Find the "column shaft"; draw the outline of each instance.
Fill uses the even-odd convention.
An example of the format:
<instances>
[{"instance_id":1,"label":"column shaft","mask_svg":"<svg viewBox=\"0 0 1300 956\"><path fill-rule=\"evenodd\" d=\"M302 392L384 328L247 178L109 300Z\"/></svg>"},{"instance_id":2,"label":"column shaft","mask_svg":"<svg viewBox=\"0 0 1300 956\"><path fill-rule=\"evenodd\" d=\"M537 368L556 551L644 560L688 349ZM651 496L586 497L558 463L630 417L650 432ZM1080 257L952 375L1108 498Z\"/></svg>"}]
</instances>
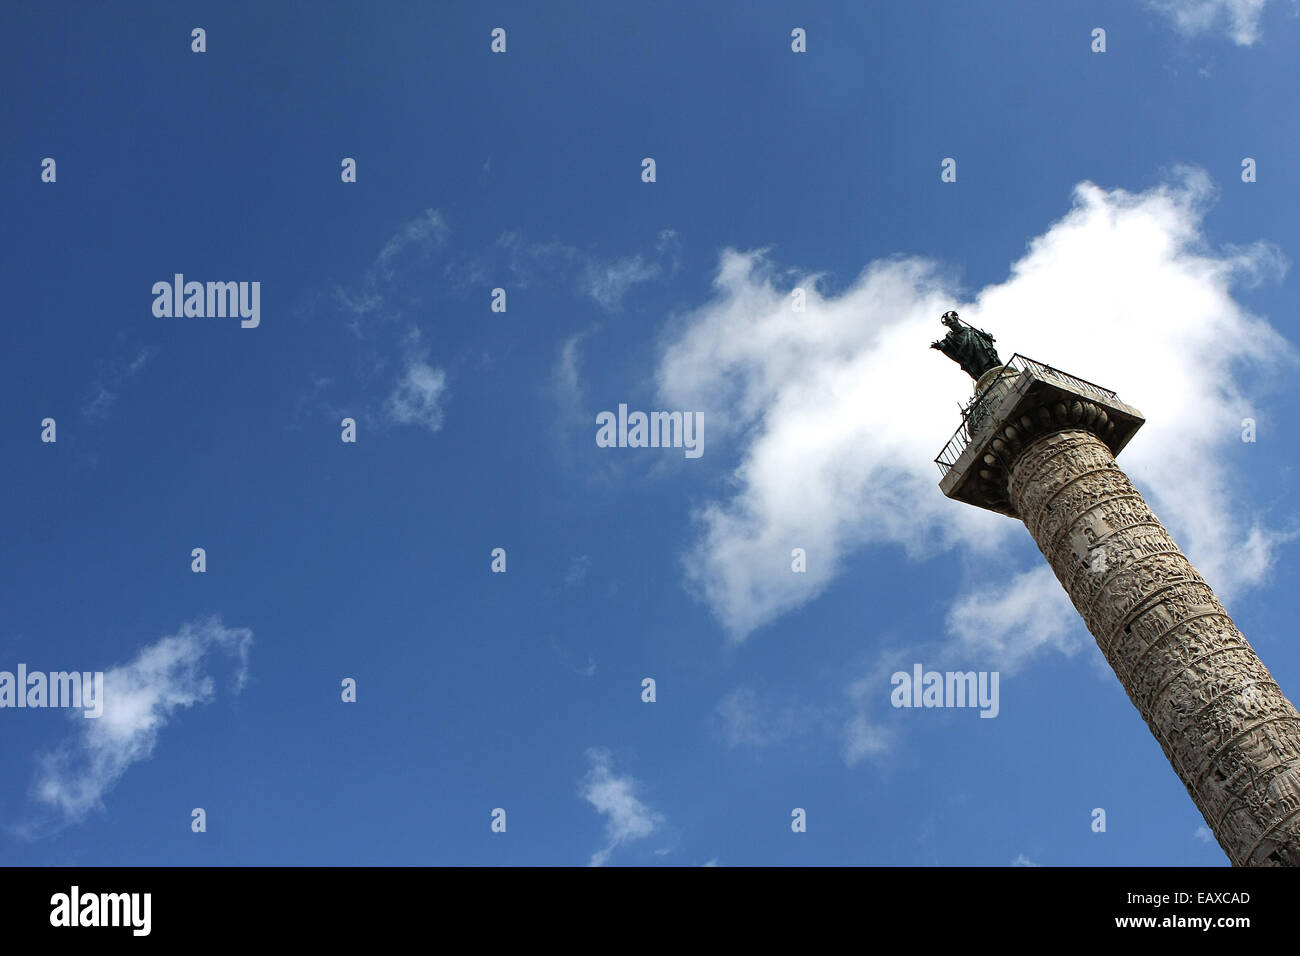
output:
<instances>
[{"instance_id":1,"label":"column shaft","mask_svg":"<svg viewBox=\"0 0 1300 956\"><path fill-rule=\"evenodd\" d=\"M1010 468L1009 498L1233 865L1300 865L1300 717L1194 566L1186 558L1119 466L1107 445L1085 429L1070 429L1046 435L1021 449Z\"/></svg>"}]
</instances>

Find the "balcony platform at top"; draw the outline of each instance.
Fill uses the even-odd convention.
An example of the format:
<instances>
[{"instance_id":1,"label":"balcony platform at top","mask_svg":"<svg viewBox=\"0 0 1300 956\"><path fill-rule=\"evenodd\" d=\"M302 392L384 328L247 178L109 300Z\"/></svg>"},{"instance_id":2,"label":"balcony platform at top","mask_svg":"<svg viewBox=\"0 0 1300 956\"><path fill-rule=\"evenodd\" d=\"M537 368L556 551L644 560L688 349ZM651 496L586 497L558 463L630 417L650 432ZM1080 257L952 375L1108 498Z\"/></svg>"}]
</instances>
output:
<instances>
[{"instance_id":1,"label":"balcony platform at top","mask_svg":"<svg viewBox=\"0 0 1300 956\"><path fill-rule=\"evenodd\" d=\"M1146 420L1137 409L1121 401L1116 393L1016 353L1005 365L989 371L977 384L976 394L964 411L961 424L936 460L941 472L940 488L947 497L1018 518L1007 497L1007 481L1014 450L1033 440L1066 429L1082 429L1094 433L1117 455Z\"/></svg>"}]
</instances>

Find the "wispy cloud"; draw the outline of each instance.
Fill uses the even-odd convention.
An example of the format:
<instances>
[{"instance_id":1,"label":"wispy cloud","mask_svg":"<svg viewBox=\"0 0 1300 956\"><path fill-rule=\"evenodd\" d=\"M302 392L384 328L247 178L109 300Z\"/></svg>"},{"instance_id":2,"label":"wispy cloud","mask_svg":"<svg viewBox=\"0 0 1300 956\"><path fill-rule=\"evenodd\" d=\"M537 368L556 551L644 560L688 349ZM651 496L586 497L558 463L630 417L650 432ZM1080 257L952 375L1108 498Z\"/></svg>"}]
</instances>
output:
<instances>
[{"instance_id":1,"label":"wispy cloud","mask_svg":"<svg viewBox=\"0 0 1300 956\"><path fill-rule=\"evenodd\" d=\"M413 251L420 260L434 250L444 245L450 232L448 225L439 211L430 208L425 210L422 215L406 223L382 248L371 270L370 279L392 282L397 274L401 260Z\"/></svg>"},{"instance_id":2,"label":"wispy cloud","mask_svg":"<svg viewBox=\"0 0 1300 956\"><path fill-rule=\"evenodd\" d=\"M941 332L937 317L950 307L996 335L1004 359L1016 350L1111 387L1149 419L1122 459L1125 467L1207 579L1224 597L1265 580L1283 536L1245 517L1232 492L1233 451L1240 448L1240 421L1252 413L1241 373L1294 367L1296 354L1277 332L1231 297L1232 287L1280 277L1287 260L1267 242L1213 249L1200 230L1215 191L1204 172L1180 168L1165 185L1137 194L1080 183L1070 212L1034 240L1003 283L988 286L966 303L937 263L913 258L874 261L848 289L836 296L822 294L815 274L778 272L763 252L723 252L711 300L685 317L663 352L656 377L664 406L702 409L714 430L716 454L733 462L731 492L695 511L700 536L685 556L687 579L735 641L817 596L835 580L846 556L871 545L897 545L914 561L958 548L973 558L964 591L959 588L949 620L953 638L980 642L998 662L1014 665L1042 648L1067 649L1077 617L1026 543L1019 523L948 500L939 492L932 458L957 425L956 404L970 397L970 379L926 345ZM811 556L806 574L790 574L789 554L797 545ZM807 312L793 312L791 292L797 286L807 293ZM985 625L979 635L962 623L977 618Z\"/></svg>"},{"instance_id":3,"label":"wispy cloud","mask_svg":"<svg viewBox=\"0 0 1300 956\"><path fill-rule=\"evenodd\" d=\"M816 708L787 701L767 699L750 687L738 687L729 692L720 700L715 709L723 739L730 748L743 746L763 748L814 730L820 721L821 712Z\"/></svg>"},{"instance_id":4,"label":"wispy cloud","mask_svg":"<svg viewBox=\"0 0 1300 956\"><path fill-rule=\"evenodd\" d=\"M607 819L605 830L606 845L591 856L589 866L601 866L606 862L613 851L624 844L647 837L655 832L664 822L663 816L646 805L636 796L640 784L630 776L616 776L613 771L612 758L608 750L601 748L592 748L585 752L591 766L581 785L580 795Z\"/></svg>"},{"instance_id":5,"label":"wispy cloud","mask_svg":"<svg viewBox=\"0 0 1300 956\"><path fill-rule=\"evenodd\" d=\"M408 359L404 373L391 392L384 407L386 416L395 424L417 424L432 432L441 428L443 421L443 399L447 389L447 376L443 370L432 366L422 359Z\"/></svg>"},{"instance_id":6,"label":"wispy cloud","mask_svg":"<svg viewBox=\"0 0 1300 956\"><path fill-rule=\"evenodd\" d=\"M569 588L575 588L580 586L585 582L591 566L591 559L589 554L583 554L572 557L564 577L564 587Z\"/></svg>"},{"instance_id":7,"label":"wispy cloud","mask_svg":"<svg viewBox=\"0 0 1300 956\"><path fill-rule=\"evenodd\" d=\"M608 311L615 311L621 307L622 301L627 292L633 285L656 277L660 272L659 264L648 262L640 255L601 263L588 263L581 281L582 291Z\"/></svg>"},{"instance_id":8,"label":"wispy cloud","mask_svg":"<svg viewBox=\"0 0 1300 956\"><path fill-rule=\"evenodd\" d=\"M1222 31L1238 46L1251 46L1261 38L1260 21L1269 0L1144 0L1147 6L1169 19L1178 32L1185 36L1193 36L1213 31Z\"/></svg>"},{"instance_id":9,"label":"wispy cloud","mask_svg":"<svg viewBox=\"0 0 1300 956\"><path fill-rule=\"evenodd\" d=\"M871 722L863 710L852 717L844 727L844 748L843 753L845 764L852 765L866 758L879 756L888 752L893 745L894 735L888 728Z\"/></svg>"},{"instance_id":10,"label":"wispy cloud","mask_svg":"<svg viewBox=\"0 0 1300 956\"><path fill-rule=\"evenodd\" d=\"M138 374L159 351L155 346L139 346L131 349L126 356L99 363L98 373L88 388L87 397L81 408L82 417L88 421L102 421L107 419L116 403L121 386Z\"/></svg>"},{"instance_id":11,"label":"wispy cloud","mask_svg":"<svg viewBox=\"0 0 1300 956\"><path fill-rule=\"evenodd\" d=\"M1040 864L1033 862L1023 854L1019 854L1011 863L1010 865L1016 867L1039 867Z\"/></svg>"},{"instance_id":12,"label":"wispy cloud","mask_svg":"<svg viewBox=\"0 0 1300 956\"><path fill-rule=\"evenodd\" d=\"M537 240L528 238L521 230L508 230L500 236L486 254L459 258L445 267L443 276L467 293L474 287L500 286L508 289L526 289L542 283L569 288L610 312L619 311L628 292L638 284L674 275L680 264L680 242L674 230L665 229L657 237L653 253L643 252L611 257L594 251L584 251L577 246L562 240Z\"/></svg>"},{"instance_id":13,"label":"wispy cloud","mask_svg":"<svg viewBox=\"0 0 1300 956\"><path fill-rule=\"evenodd\" d=\"M351 388L361 393L346 400L332 400L329 392L338 385L338 375L316 375L305 402L337 419L343 413L382 427L414 425L436 433L442 426L449 393L449 377L446 370L432 362L417 321L411 315L421 298L413 290L428 279L432 259L446 243L451 230L439 211L427 208L422 214L404 224L387 240L355 288L335 287L334 300L350 331L365 344L355 357L358 370Z\"/></svg>"},{"instance_id":14,"label":"wispy cloud","mask_svg":"<svg viewBox=\"0 0 1300 956\"><path fill-rule=\"evenodd\" d=\"M561 404L567 409L577 408L581 402L583 393L580 372L580 355L579 351L582 339L591 331L587 330L567 337L564 341L559 352L553 372L553 380L557 396Z\"/></svg>"},{"instance_id":15,"label":"wispy cloud","mask_svg":"<svg viewBox=\"0 0 1300 956\"><path fill-rule=\"evenodd\" d=\"M506 284L516 288L529 288L540 278L566 274L581 263L582 258L577 248L560 240L539 241L528 239L520 230L508 230L497 239L493 251L499 265L504 268Z\"/></svg>"},{"instance_id":16,"label":"wispy cloud","mask_svg":"<svg viewBox=\"0 0 1300 956\"><path fill-rule=\"evenodd\" d=\"M640 254L611 260L587 259L579 285L582 292L612 313L621 309L625 297L633 286L670 274L678 269L680 244L674 230L663 230L658 240L654 260Z\"/></svg>"},{"instance_id":17,"label":"wispy cloud","mask_svg":"<svg viewBox=\"0 0 1300 956\"><path fill-rule=\"evenodd\" d=\"M558 352L551 374L551 388L557 408L555 422L558 433L563 436L571 436L579 426L585 427L592 419L591 411L585 406L585 389L582 379L582 342L596 331L597 327L593 325L564 339Z\"/></svg>"},{"instance_id":18,"label":"wispy cloud","mask_svg":"<svg viewBox=\"0 0 1300 956\"><path fill-rule=\"evenodd\" d=\"M872 719L871 713L882 708L892 690L891 675L898 670L908 669L920 653L920 647L885 647L877 650L876 659L868 672L856 678L845 690L852 715L841 724L842 755L846 764L851 766L868 758L881 757L891 750L898 736L891 726Z\"/></svg>"},{"instance_id":19,"label":"wispy cloud","mask_svg":"<svg viewBox=\"0 0 1300 956\"><path fill-rule=\"evenodd\" d=\"M947 614L947 628L967 660L994 660L1002 669L1012 672L1018 670L1042 649L1051 648L1070 655L1081 646L1075 610L1047 564L1014 574L1007 581L992 581L975 586L956 600Z\"/></svg>"},{"instance_id":20,"label":"wispy cloud","mask_svg":"<svg viewBox=\"0 0 1300 956\"><path fill-rule=\"evenodd\" d=\"M133 660L104 672L103 715L96 719L83 718L78 711L73 734L50 752L40 755L33 790L34 800L58 814L64 824L78 822L102 804L102 799L132 765L151 756L161 733L177 710L210 701L216 693L216 682L207 669L211 659L220 656L234 661L232 689L237 694L245 684L253 634L249 629L224 627L216 616L184 624L175 635L166 636L140 650Z\"/></svg>"},{"instance_id":21,"label":"wispy cloud","mask_svg":"<svg viewBox=\"0 0 1300 956\"><path fill-rule=\"evenodd\" d=\"M357 337L366 337L371 319L391 320L401 318L409 304L408 288L412 279L426 272L434 254L444 246L450 232L447 222L437 209L425 209L422 214L403 224L383 246L356 286L350 290L340 285L333 290L336 303L349 317L349 327Z\"/></svg>"}]
</instances>

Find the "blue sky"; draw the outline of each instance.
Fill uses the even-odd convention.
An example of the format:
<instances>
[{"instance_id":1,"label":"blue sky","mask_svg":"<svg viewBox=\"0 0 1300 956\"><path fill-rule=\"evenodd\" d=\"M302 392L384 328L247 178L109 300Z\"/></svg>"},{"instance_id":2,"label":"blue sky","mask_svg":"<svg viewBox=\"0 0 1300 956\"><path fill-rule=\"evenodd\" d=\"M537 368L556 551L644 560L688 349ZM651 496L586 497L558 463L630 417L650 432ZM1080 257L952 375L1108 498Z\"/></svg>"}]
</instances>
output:
<instances>
[{"instance_id":1,"label":"blue sky","mask_svg":"<svg viewBox=\"0 0 1300 956\"><path fill-rule=\"evenodd\" d=\"M29 865L394 864L1226 865L1193 805L1020 524L943 498L932 460L952 433L970 381L928 346L948 307L994 333L1005 358L1018 351L1113 388L1149 419L1120 460L1293 699L1300 687L1290 596L1295 593L1294 433L1297 206L1294 82L1300 23L1290 1L1155 3L683 4L135 4L129 14L83 3L3 11L2 283L10 299L0 362L6 495L0 551L0 669L108 671L105 720L52 709L0 709L0 862ZM1000 710L891 708L889 674L914 666L1000 673ZM620 406L702 413L705 450L597 447L596 415ZM259 281L260 321L154 315L152 286L180 272L190 281ZM792 548L807 550L808 573L790 571ZM340 182L343 157L357 160L357 182ZM206 29L206 53L191 52L191 28ZM357 442L340 441L342 418L356 419Z\"/></svg>"}]
</instances>

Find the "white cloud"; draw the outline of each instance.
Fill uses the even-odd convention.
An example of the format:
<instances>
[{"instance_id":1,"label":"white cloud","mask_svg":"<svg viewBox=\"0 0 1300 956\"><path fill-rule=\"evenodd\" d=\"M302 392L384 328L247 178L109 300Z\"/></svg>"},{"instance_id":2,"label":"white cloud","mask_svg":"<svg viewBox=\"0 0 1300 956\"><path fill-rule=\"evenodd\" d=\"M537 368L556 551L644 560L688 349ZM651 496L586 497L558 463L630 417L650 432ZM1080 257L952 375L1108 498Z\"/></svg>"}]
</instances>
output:
<instances>
[{"instance_id":1,"label":"white cloud","mask_svg":"<svg viewBox=\"0 0 1300 956\"><path fill-rule=\"evenodd\" d=\"M874 262L839 296L823 296L813 275L780 275L762 252L723 252L710 301L685 317L664 348L656 376L663 406L703 411L710 424L714 453L735 456L727 494L697 509L698 539L685 556L687 578L735 641L815 597L831 585L845 556L868 545L895 545L916 561L956 547L972 557L969 590L953 603L987 625L979 639L1013 665L1044 645L1068 650L1067 629L1078 619L1036 554L1007 587L1006 560L1029 549L1020 523L943 497L933 459L958 424L957 405L970 397L971 380L927 344L942 333L937 317L949 308L996 335L1003 359L1017 351L1113 389L1149 419L1120 460L1187 553L1224 598L1264 579L1281 536L1249 521L1233 503L1230 459L1251 406L1237 377L1244 369L1295 364L1295 353L1282 337L1232 298L1230 288L1280 276L1287 260L1267 243L1213 250L1201 235L1201 221L1214 192L1203 172L1179 168L1168 184L1137 194L1080 183L1070 212L1033 240L1006 280L963 302L936 263L908 257ZM794 546L808 550L808 573L791 574L788 563ZM807 312L795 313L790 305L794 285L807 291ZM957 637L977 638L954 612L949 625Z\"/></svg>"},{"instance_id":2,"label":"white cloud","mask_svg":"<svg viewBox=\"0 0 1300 956\"><path fill-rule=\"evenodd\" d=\"M726 694L717 705L715 711L719 719L723 738L730 747L744 746L764 747L812 730L819 716L814 708L773 700L766 695L762 697L750 687L739 687Z\"/></svg>"},{"instance_id":3,"label":"white cloud","mask_svg":"<svg viewBox=\"0 0 1300 956\"><path fill-rule=\"evenodd\" d=\"M434 209L426 209L422 215L406 223L385 245L372 268L372 276L392 281L398 269L397 264L403 255L415 249L422 257L446 242L450 229L440 212Z\"/></svg>"},{"instance_id":4,"label":"white cloud","mask_svg":"<svg viewBox=\"0 0 1300 956\"><path fill-rule=\"evenodd\" d=\"M1016 671L1044 646L1070 655L1079 649L1079 629L1075 624L1077 614L1064 590L1056 580L1050 567L1044 564L1016 574L1006 581L992 581L963 595L950 607L946 626L966 660L993 660L1006 671Z\"/></svg>"},{"instance_id":5,"label":"white cloud","mask_svg":"<svg viewBox=\"0 0 1300 956\"><path fill-rule=\"evenodd\" d=\"M658 277L662 269L657 263L647 261L639 254L634 256L605 262L587 261L580 285L582 291L608 311L618 311L627 292L633 285Z\"/></svg>"},{"instance_id":6,"label":"white cloud","mask_svg":"<svg viewBox=\"0 0 1300 956\"><path fill-rule=\"evenodd\" d=\"M443 370L432 366L422 359L409 359L406 365L405 372L387 399L384 411L390 420L398 424L418 424L433 432L441 428L443 421L442 403L447 389L447 376Z\"/></svg>"},{"instance_id":7,"label":"white cloud","mask_svg":"<svg viewBox=\"0 0 1300 956\"><path fill-rule=\"evenodd\" d=\"M761 746L771 742L771 735L761 727L762 719L758 707L755 693L750 688L738 688L730 692L719 701L716 711L722 722L723 736L729 746L734 747L743 744Z\"/></svg>"},{"instance_id":8,"label":"white cloud","mask_svg":"<svg viewBox=\"0 0 1300 956\"><path fill-rule=\"evenodd\" d=\"M567 338L562 345L553 373L553 377L557 396L567 408L576 408L582 400L582 389L579 364L580 360L579 350L582 339L592 330L588 329Z\"/></svg>"},{"instance_id":9,"label":"white cloud","mask_svg":"<svg viewBox=\"0 0 1300 956\"><path fill-rule=\"evenodd\" d=\"M664 821L663 816L643 804L636 794L640 784L630 776L614 776L610 752L602 748L591 748L586 753L591 766L581 785L580 794L600 813L607 817L605 832L607 845L592 855L589 866L601 866L606 862L613 850L623 844L649 836L657 830Z\"/></svg>"},{"instance_id":10,"label":"white cloud","mask_svg":"<svg viewBox=\"0 0 1300 956\"><path fill-rule=\"evenodd\" d=\"M850 766L868 757L881 755L889 750L893 742L893 735L885 728L871 723L867 718L865 712L859 712L847 723L844 733L844 762Z\"/></svg>"},{"instance_id":11,"label":"white cloud","mask_svg":"<svg viewBox=\"0 0 1300 956\"><path fill-rule=\"evenodd\" d=\"M1040 864L1033 862L1023 854L1019 854L1011 863L1010 865L1016 867L1039 867Z\"/></svg>"},{"instance_id":12,"label":"white cloud","mask_svg":"<svg viewBox=\"0 0 1300 956\"><path fill-rule=\"evenodd\" d=\"M486 255L460 259L446 267L443 275L462 289L488 282L525 290L542 280L572 285L578 293L590 298L608 312L619 311L627 292L634 286L678 271L681 245L674 230L666 229L659 234L653 255L640 253L612 258L588 252L561 240L540 241L527 238L520 230L508 230L499 237Z\"/></svg>"},{"instance_id":13,"label":"white cloud","mask_svg":"<svg viewBox=\"0 0 1300 956\"><path fill-rule=\"evenodd\" d=\"M564 588L572 588L579 587L585 582L591 566L591 555L583 554L572 557L564 576Z\"/></svg>"},{"instance_id":14,"label":"white cloud","mask_svg":"<svg viewBox=\"0 0 1300 956\"><path fill-rule=\"evenodd\" d=\"M254 637L249 629L224 627L218 618L212 617L183 625L177 634L165 637L143 648L130 663L112 668L104 673L103 712L100 718L85 718L77 711L75 733L51 752L41 755L33 792L36 800L58 812L66 823L77 822L102 804L102 796L113 787L132 764L151 757L160 733L177 709L208 702L215 694L215 683L205 667L215 652L234 659L236 667L232 689L239 693L246 680L248 654Z\"/></svg>"},{"instance_id":15,"label":"white cloud","mask_svg":"<svg viewBox=\"0 0 1300 956\"><path fill-rule=\"evenodd\" d=\"M142 346L132 350L130 358L121 358L100 364L99 372L88 390L88 396L81 408L82 416L89 421L102 421L108 418L118 396L117 389L140 372L159 350L152 346Z\"/></svg>"},{"instance_id":16,"label":"white cloud","mask_svg":"<svg viewBox=\"0 0 1300 956\"><path fill-rule=\"evenodd\" d=\"M540 241L526 239L520 231L511 230L502 234L495 243L495 249L507 272L511 286L518 288L528 288L540 277L567 273L581 257L576 248L560 240Z\"/></svg>"},{"instance_id":17,"label":"white cloud","mask_svg":"<svg viewBox=\"0 0 1300 956\"><path fill-rule=\"evenodd\" d=\"M583 340L597 330L594 325L570 336L563 341L551 372L551 390L557 406L556 423L568 434L581 425L584 429L593 416L585 407L585 396L581 373L581 348Z\"/></svg>"},{"instance_id":18,"label":"white cloud","mask_svg":"<svg viewBox=\"0 0 1300 956\"><path fill-rule=\"evenodd\" d=\"M443 247L450 232L448 224L439 211L431 208L401 226L385 244L364 275L359 288L351 292L337 286L333 295L339 306L352 316L349 326L358 337L365 337L367 326L366 318L373 314L382 319L393 319L401 316L406 303L401 300L400 290L416 276L423 274L434 253Z\"/></svg>"},{"instance_id":19,"label":"white cloud","mask_svg":"<svg viewBox=\"0 0 1300 956\"><path fill-rule=\"evenodd\" d=\"M675 230L667 229L661 231L656 244L655 259L640 254L611 260L589 257L585 261L579 289L609 312L619 311L628 292L635 285L676 273L680 265L681 243Z\"/></svg>"},{"instance_id":20,"label":"white cloud","mask_svg":"<svg viewBox=\"0 0 1300 956\"><path fill-rule=\"evenodd\" d=\"M420 325L406 318L409 310L421 300L412 290L428 279L428 264L446 242L451 228L436 209L426 209L421 215L403 224L382 248L354 291L336 287L333 298L347 318L347 326L357 338L368 342L354 357L355 366L367 393L365 400L353 398L344 403L332 402L326 392L333 384L333 377L317 375L309 400L338 421L340 412L360 418L369 417L381 424L415 424L435 433L442 427L449 380L445 370L430 363L427 349L422 347Z\"/></svg>"},{"instance_id":21,"label":"white cloud","mask_svg":"<svg viewBox=\"0 0 1300 956\"><path fill-rule=\"evenodd\" d=\"M1215 843L1215 838L1213 833L1208 827L1201 825L1194 831L1193 836L1196 839L1209 844Z\"/></svg>"},{"instance_id":22,"label":"white cloud","mask_svg":"<svg viewBox=\"0 0 1300 956\"><path fill-rule=\"evenodd\" d=\"M1268 0L1144 0L1148 6L1168 18L1183 36L1193 36L1221 28L1237 45L1248 46L1253 44L1260 38L1260 20Z\"/></svg>"},{"instance_id":23,"label":"white cloud","mask_svg":"<svg viewBox=\"0 0 1300 956\"><path fill-rule=\"evenodd\" d=\"M672 228L662 230L656 245L656 250L661 259L666 261L666 270L669 275L675 275L680 267L682 245L677 232Z\"/></svg>"}]
</instances>

